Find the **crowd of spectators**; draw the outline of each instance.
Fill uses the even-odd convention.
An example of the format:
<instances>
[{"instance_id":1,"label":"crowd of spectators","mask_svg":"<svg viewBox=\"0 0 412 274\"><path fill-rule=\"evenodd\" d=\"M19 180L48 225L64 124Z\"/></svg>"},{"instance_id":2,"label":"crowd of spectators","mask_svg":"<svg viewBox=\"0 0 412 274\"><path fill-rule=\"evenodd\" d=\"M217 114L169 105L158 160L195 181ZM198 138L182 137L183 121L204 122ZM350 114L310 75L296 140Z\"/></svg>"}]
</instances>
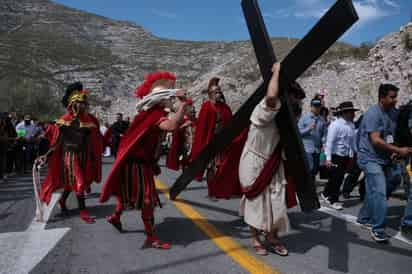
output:
<instances>
[{"instance_id":1,"label":"crowd of spectators","mask_svg":"<svg viewBox=\"0 0 412 274\"><path fill-rule=\"evenodd\" d=\"M328 109L325 105L324 95L318 94L311 100L311 111L299 118L298 128L301 134L311 175L315 179L319 172L324 168L326 175L327 182L320 196L325 204L336 210L344 210L344 205L339 198L350 199L354 188L359 185L359 195L363 203L358 215L358 223L371 231L372 238L377 242L386 242L389 238L385 231L388 202L387 201L398 187L403 183L405 192L405 196L408 201L401 224L401 231L404 236L412 239L412 199L409 174L407 170L410 166L410 161L412 153L412 108L396 107L399 88L391 84L382 84L377 93L377 103L369 108L364 114L360 114L357 109L351 101L342 102L338 107ZM400 122L401 114L405 109L409 111L406 115L406 122ZM406 132L404 139L408 141L400 141L399 132ZM363 172L364 179L358 180Z\"/></svg>"},{"instance_id":2,"label":"crowd of spectators","mask_svg":"<svg viewBox=\"0 0 412 274\"><path fill-rule=\"evenodd\" d=\"M0 180L2 181L7 179L10 175L26 173L30 171L36 157L47 152L49 145L49 141L46 137L45 133L48 126L54 122L42 122L34 118L27 114L20 120L15 112L9 113L5 112L0 114Z\"/></svg>"}]
</instances>

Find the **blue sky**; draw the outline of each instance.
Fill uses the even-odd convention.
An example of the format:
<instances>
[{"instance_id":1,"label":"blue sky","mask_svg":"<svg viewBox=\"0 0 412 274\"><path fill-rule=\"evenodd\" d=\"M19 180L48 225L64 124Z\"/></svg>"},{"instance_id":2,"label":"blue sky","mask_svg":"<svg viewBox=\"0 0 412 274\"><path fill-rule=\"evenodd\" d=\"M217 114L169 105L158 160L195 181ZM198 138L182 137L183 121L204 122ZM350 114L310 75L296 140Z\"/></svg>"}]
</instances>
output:
<instances>
[{"instance_id":1,"label":"blue sky","mask_svg":"<svg viewBox=\"0 0 412 274\"><path fill-rule=\"evenodd\" d=\"M147 30L159 37L182 40L194 40L199 41L222 40L226 41L250 39L240 6L240 0L92 0L53 0L58 3L115 19L131 21L142 26ZM374 41L378 38L390 32L396 31L412 17L412 0L353 0L361 20L341 40L354 44L359 44L366 41ZM270 36L277 36L301 38L316 22L327 9L332 6L335 0L259 0L261 8Z\"/></svg>"}]
</instances>

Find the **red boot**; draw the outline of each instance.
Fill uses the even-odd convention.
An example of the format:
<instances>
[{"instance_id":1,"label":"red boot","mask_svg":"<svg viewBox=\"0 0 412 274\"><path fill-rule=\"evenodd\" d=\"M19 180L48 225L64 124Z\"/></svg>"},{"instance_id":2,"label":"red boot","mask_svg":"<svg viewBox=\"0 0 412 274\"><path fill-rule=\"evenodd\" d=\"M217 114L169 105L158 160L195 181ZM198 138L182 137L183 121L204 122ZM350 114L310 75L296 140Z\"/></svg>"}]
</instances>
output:
<instances>
[{"instance_id":1,"label":"red boot","mask_svg":"<svg viewBox=\"0 0 412 274\"><path fill-rule=\"evenodd\" d=\"M153 208L145 208L143 209L142 210L142 217L147 237L144 244L142 248L156 248L166 250L171 248L171 244L163 242L158 239L153 233L153 225L154 219L153 212Z\"/></svg>"},{"instance_id":2,"label":"red boot","mask_svg":"<svg viewBox=\"0 0 412 274\"><path fill-rule=\"evenodd\" d=\"M163 242L155 236L148 236L143 246L143 249L148 248L156 248L160 249L167 250L171 248L171 245L168 243Z\"/></svg>"},{"instance_id":3,"label":"red boot","mask_svg":"<svg viewBox=\"0 0 412 274\"><path fill-rule=\"evenodd\" d=\"M113 215L106 217L107 222L109 223L121 233L123 232L122 228L122 224L120 218L120 216L115 213Z\"/></svg>"},{"instance_id":4,"label":"red boot","mask_svg":"<svg viewBox=\"0 0 412 274\"><path fill-rule=\"evenodd\" d=\"M89 215L88 211L85 209L80 211L80 218L85 222L89 224L95 223L95 219Z\"/></svg>"},{"instance_id":5,"label":"red boot","mask_svg":"<svg viewBox=\"0 0 412 274\"><path fill-rule=\"evenodd\" d=\"M58 201L58 204L62 214L65 215L69 212L68 211L66 204L66 201L68 197L70 194L70 190L64 190L61 197Z\"/></svg>"}]
</instances>

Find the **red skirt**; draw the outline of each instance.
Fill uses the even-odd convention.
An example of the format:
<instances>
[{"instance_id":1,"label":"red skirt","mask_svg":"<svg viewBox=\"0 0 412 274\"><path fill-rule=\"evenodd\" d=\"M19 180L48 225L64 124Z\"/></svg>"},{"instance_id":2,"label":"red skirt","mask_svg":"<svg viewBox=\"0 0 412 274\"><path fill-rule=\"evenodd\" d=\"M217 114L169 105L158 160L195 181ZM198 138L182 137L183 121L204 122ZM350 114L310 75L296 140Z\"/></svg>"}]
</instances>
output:
<instances>
[{"instance_id":1,"label":"red skirt","mask_svg":"<svg viewBox=\"0 0 412 274\"><path fill-rule=\"evenodd\" d=\"M121 197L124 208L135 208L139 210L146 208L153 208L157 206L161 206L159 197L155 187L154 174L152 167L143 164L139 164L134 162L128 162L125 167L125 171L122 176L121 181L120 189Z\"/></svg>"},{"instance_id":2,"label":"red skirt","mask_svg":"<svg viewBox=\"0 0 412 274\"><path fill-rule=\"evenodd\" d=\"M63 166L64 171L63 174L64 189L67 190L74 191L79 195L83 193L87 187L85 177L86 157L86 153L80 152L66 151L65 153L64 151Z\"/></svg>"}]
</instances>

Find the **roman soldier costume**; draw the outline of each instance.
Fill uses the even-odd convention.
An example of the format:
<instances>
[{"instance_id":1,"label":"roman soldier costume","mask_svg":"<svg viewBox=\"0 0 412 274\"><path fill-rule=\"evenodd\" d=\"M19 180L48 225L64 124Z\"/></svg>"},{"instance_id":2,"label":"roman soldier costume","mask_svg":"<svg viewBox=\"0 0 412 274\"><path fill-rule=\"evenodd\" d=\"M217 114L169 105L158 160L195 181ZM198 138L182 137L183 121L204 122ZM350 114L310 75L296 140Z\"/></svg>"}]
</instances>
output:
<instances>
[{"instance_id":1,"label":"roman soldier costume","mask_svg":"<svg viewBox=\"0 0 412 274\"><path fill-rule=\"evenodd\" d=\"M99 130L99 122L94 116L88 113L85 109L87 105L87 93L80 82L69 85L63 98L62 102L67 111L56 123L57 128L54 133L52 139L51 148L45 157L51 154L48 160L48 174L42 186L41 197L42 201L48 204L51 199L52 193L59 189L64 189L63 194L59 201L59 205L63 213L67 212L66 200L71 192L74 191L78 201L81 219L87 223L93 223L94 219L89 214L86 208L84 193L90 186L93 182L100 182L101 178L102 137Z\"/></svg>"},{"instance_id":2,"label":"roman soldier costume","mask_svg":"<svg viewBox=\"0 0 412 274\"><path fill-rule=\"evenodd\" d=\"M176 90L165 88L161 83L166 81L174 84L169 84L170 86L174 85L176 78L172 73L166 72L156 72L146 76L143 84L136 89L136 94L140 99L137 105L137 114L120 142L118 153L114 164L106 182L100 197L100 201L104 203L108 200L111 195L115 196L117 200L117 204L114 213L106 219L107 221L120 231L122 231L122 224L120 218L124 209L133 208L141 211L141 215L144 225L147 238L143 247L151 247L165 249L169 249L170 245L161 241L155 236L153 231L154 221L154 208L161 205L159 197L156 190L154 176L160 174L159 162L161 143L167 131L160 129L160 124L168 119L168 114L165 110L164 102L170 102L170 99L176 96Z\"/></svg>"},{"instance_id":3,"label":"roman soldier costume","mask_svg":"<svg viewBox=\"0 0 412 274\"><path fill-rule=\"evenodd\" d=\"M193 142L191 159L195 159L203 149L212 139L215 134L217 134L232 117L232 112L229 106L225 103L223 95L219 85L219 78L213 78L209 81L208 90L208 94L210 99L202 104L196 124L196 129ZM217 171L225 156L226 151L214 157L216 158L206 167L207 171L208 197L215 198L219 196L219 186L216 184L214 179ZM203 168L196 177L196 180L201 181L203 176L204 170Z\"/></svg>"}]
</instances>

